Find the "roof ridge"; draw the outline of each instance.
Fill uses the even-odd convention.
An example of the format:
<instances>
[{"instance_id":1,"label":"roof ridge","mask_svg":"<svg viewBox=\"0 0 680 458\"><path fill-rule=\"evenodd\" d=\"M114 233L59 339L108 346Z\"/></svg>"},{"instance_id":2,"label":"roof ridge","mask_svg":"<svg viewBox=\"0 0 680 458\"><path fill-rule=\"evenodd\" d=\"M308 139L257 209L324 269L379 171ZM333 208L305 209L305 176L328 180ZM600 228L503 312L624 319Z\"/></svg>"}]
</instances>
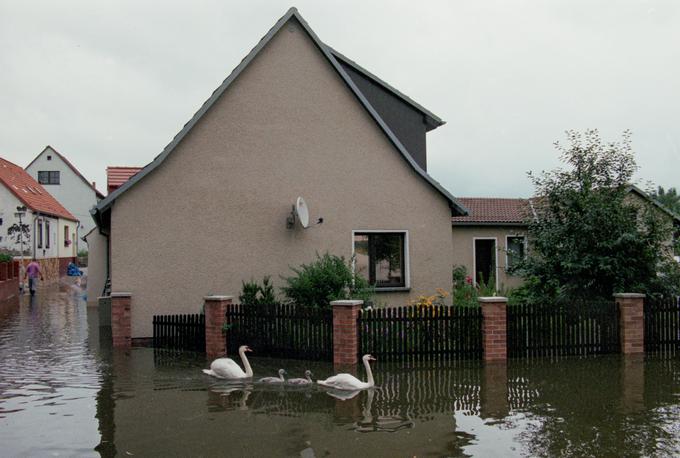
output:
<instances>
[{"instance_id":1,"label":"roof ridge","mask_svg":"<svg viewBox=\"0 0 680 458\"><path fill-rule=\"evenodd\" d=\"M467 214L467 209L461 203L418 165L408 151L377 112L331 53L326 45L320 40L295 7L291 7L270 29L213 92L200 108L173 138L171 142L148 164L143 167L138 173L115 190L98 203L91 211L92 215L97 219L97 215L109 208L118 196L125 192L136 183L158 167L203 116L221 96L232 83L283 26L294 16L314 43L359 101L369 113L401 155L418 174L448 200L451 208L461 214Z\"/></svg>"},{"instance_id":2,"label":"roof ridge","mask_svg":"<svg viewBox=\"0 0 680 458\"><path fill-rule=\"evenodd\" d=\"M432 120L433 128L435 128L445 124L446 122L410 97L400 91L353 60L346 56L327 44L324 44L333 55L334 56L354 69L363 74L376 83L393 93L398 97Z\"/></svg>"}]
</instances>

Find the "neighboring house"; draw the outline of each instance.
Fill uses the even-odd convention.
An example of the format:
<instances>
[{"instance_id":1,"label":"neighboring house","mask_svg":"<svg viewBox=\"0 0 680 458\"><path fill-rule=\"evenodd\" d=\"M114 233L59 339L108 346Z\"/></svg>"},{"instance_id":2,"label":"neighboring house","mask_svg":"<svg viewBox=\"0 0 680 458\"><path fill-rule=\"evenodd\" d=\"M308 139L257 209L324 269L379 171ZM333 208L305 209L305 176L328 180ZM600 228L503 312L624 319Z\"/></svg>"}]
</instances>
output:
<instances>
[{"instance_id":1,"label":"neighboring house","mask_svg":"<svg viewBox=\"0 0 680 458\"><path fill-rule=\"evenodd\" d=\"M469 210L469 215L452 217L453 245L453 264L465 266L475 282L487 281L493 273L497 288L518 286L522 284L522 278L513 273L513 264L522 259L530 248L527 243L528 222L534 215L530 199L508 198L476 198L458 197L458 201ZM625 201L630 204L651 205L658 210L660 215L676 228L676 238L680 231L680 217L661 205L636 186L630 185ZM672 240L668 240L668 247L672 245Z\"/></svg>"},{"instance_id":2,"label":"neighboring house","mask_svg":"<svg viewBox=\"0 0 680 458\"><path fill-rule=\"evenodd\" d=\"M92 212L101 231L94 231L91 243L110 244L109 270L112 291L132 293L132 338L151 336L154 313L186 313L198 311L204 294L239 294L244 281L270 275L280 287L280 277L292 274L290 268L314 260L316 253L330 252L350 259L355 253L357 270L377 285L377 301L396 306L451 283L451 216L467 213L455 198L426 173L426 132L442 125L443 121L372 74L323 44L294 8L288 11L250 52L164 150L151 163L100 202ZM292 204L302 195L309 205L311 228L287 227ZM100 271L107 271L100 258Z\"/></svg>"},{"instance_id":3,"label":"neighboring house","mask_svg":"<svg viewBox=\"0 0 680 458\"><path fill-rule=\"evenodd\" d=\"M48 190L51 195L56 199L80 221L75 241L76 249L80 238L94 227L94 223L89 212L98 201L104 197L95 187L94 183L87 180L70 161L51 146L47 146L25 169L28 173Z\"/></svg>"},{"instance_id":4,"label":"neighboring house","mask_svg":"<svg viewBox=\"0 0 680 458\"><path fill-rule=\"evenodd\" d=\"M452 217L453 261L454 266L464 266L475 282L489 282L492 276L496 288L520 286L522 279L512 273L513 266L524 257L527 251L526 233L527 229L526 221L531 212L529 200L516 198L475 198L459 197L458 201L469 210L469 215Z\"/></svg>"},{"instance_id":5,"label":"neighboring house","mask_svg":"<svg viewBox=\"0 0 680 458\"><path fill-rule=\"evenodd\" d=\"M109 194L116 190L133 176L143 169L141 167L110 166L106 169L107 173L107 193Z\"/></svg>"},{"instance_id":6,"label":"neighboring house","mask_svg":"<svg viewBox=\"0 0 680 458\"><path fill-rule=\"evenodd\" d=\"M40 184L29 175L22 167L0 158L0 217L2 221L0 225L0 248L20 252L22 247L16 230L19 226L19 219L15 216L18 207L26 207L26 214L20 219L24 228L23 237L23 250L39 259L59 258L60 270L65 271L66 266L76 254L76 239L78 219L65 208Z\"/></svg>"}]
</instances>

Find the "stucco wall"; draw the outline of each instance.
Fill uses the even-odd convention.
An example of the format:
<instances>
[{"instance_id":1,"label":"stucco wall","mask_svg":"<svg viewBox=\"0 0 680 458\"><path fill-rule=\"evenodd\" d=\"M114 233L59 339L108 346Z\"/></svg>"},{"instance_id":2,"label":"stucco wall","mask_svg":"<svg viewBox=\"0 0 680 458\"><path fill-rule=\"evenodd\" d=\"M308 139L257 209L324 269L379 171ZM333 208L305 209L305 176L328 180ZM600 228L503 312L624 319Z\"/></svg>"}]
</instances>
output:
<instances>
[{"instance_id":1,"label":"stucco wall","mask_svg":"<svg viewBox=\"0 0 680 458\"><path fill-rule=\"evenodd\" d=\"M86 238L88 250L87 289L87 301L88 305L97 305L97 299L102 293L106 278L106 249L107 239L96 230L93 230Z\"/></svg>"},{"instance_id":2,"label":"stucco wall","mask_svg":"<svg viewBox=\"0 0 680 458\"><path fill-rule=\"evenodd\" d=\"M17 206L24 205L21 201L3 185L0 185L0 218L2 218L2 223L0 226L0 248L5 248L15 250L20 250L20 244L16 243L8 237L7 231L9 227L20 222L14 216ZM24 240L24 248L30 250L32 246L32 232L30 241ZM32 216L27 215L21 219L25 225L29 219L29 225L32 220Z\"/></svg>"},{"instance_id":3,"label":"stucco wall","mask_svg":"<svg viewBox=\"0 0 680 458\"><path fill-rule=\"evenodd\" d=\"M516 287L522 284L522 279L517 276L508 274L506 270L507 262L506 253L506 236L521 235L526 235L526 230L520 227L506 226L453 226L452 231L453 255L453 265L461 265L466 267L468 273L471 275L474 269L474 251L473 247L475 238L496 238L496 257L497 255L496 275L499 287Z\"/></svg>"},{"instance_id":4,"label":"stucco wall","mask_svg":"<svg viewBox=\"0 0 680 458\"><path fill-rule=\"evenodd\" d=\"M210 293L239 294L242 281L271 274L277 287L281 285L280 275L290 275L289 267L313 260L316 252L329 252L350 257L352 250L352 229L405 229L409 231L411 293L380 294L378 300L399 306L415 295L433 292L436 287L449 287L451 271L451 237L449 203L412 170L387 139L297 23L285 25L159 168L122 195L112 208L112 290L132 292L132 337L150 336L153 313L184 313L200 311L203 295ZM323 216L324 224L307 230L286 230L285 221L297 196L304 195L310 207L312 221Z\"/></svg>"},{"instance_id":5,"label":"stucco wall","mask_svg":"<svg viewBox=\"0 0 680 458\"><path fill-rule=\"evenodd\" d=\"M38 171L60 171L60 185L43 184L44 188L79 220L81 226L78 231L78 239L91 230L94 226L94 222L88 211L97 203L96 195L93 189L87 184L51 149L47 147L26 170L37 182L38 178ZM53 159L47 160L48 154Z\"/></svg>"},{"instance_id":6,"label":"stucco wall","mask_svg":"<svg viewBox=\"0 0 680 458\"><path fill-rule=\"evenodd\" d=\"M59 221L58 238L59 242L58 245L59 257L64 258L77 256L77 236L76 232L78 223L60 218ZM70 246L65 246L65 239L64 235L65 231L65 227L68 227L69 238L71 242Z\"/></svg>"}]
</instances>

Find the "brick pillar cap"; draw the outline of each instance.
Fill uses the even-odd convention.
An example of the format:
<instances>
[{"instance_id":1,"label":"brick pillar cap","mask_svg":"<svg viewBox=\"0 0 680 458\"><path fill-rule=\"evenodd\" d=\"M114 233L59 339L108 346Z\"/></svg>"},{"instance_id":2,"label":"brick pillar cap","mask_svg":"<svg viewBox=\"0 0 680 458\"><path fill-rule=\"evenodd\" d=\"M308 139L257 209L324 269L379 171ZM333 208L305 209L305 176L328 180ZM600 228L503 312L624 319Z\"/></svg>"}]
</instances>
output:
<instances>
[{"instance_id":1,"label":"brick pillar cap","mask_svg":"<svg viewBox=\"0 0 680 458\"><path fill-rule=\"evenodd\" d=\"M482 303L491 303L506 302L508 301L507 297L497 296L492 296L490 297L478 297L478 301Z\"/></svg>"},{"instance_id":2,"label":"brick pillar cap","mask_svg":"<svg viewBox=\"0 0 680 458\"><path fill-rule=\"evenodd\" d=\"M619 298L645 298L647 294L639 293L616 293L612 295L614 296L612 297Z\"/></svg>"},{"instance_id":3,"label":"brick pillar cap","mask_svg":"<svg viewBox=\"0 0 680 458\"><path fill-rule=\"evenodd\" d=\"M108 299L112 296L101 296L97 297L98 300L103 299Z\"/></svg>"},{"instance_id":4,"label":"brick pillar cap","mask_svg":"<svg viewBox=\"0 0 680 458\"><path fill-rule=\"evenodd\" d=\"M129 292L112 292L110 296L111 297L131 297L133 293Z\"/></svg>"},{"instance_id":5,"label":"brick pillar cap","mask_svg":"<svg viewBox=\"0 0 680 458\"><path fill-rule=\"evenodd\" d=\"M334 307L352 306L363 305L365 301L361 300L338 300L334 301L331 301L331 306Z\"/></svg>"},{"instance_id":6,"label":"brick pillar cap","mask_svg":"<svg viewBox=\"0 0 680 458\"><path fill-rule=\"evenodd\" d=\"M207 301L220 301L233 300L234 296L224 295L207 295L209 296L204 296L204 300Z\"/></svg>"}]
</instances>

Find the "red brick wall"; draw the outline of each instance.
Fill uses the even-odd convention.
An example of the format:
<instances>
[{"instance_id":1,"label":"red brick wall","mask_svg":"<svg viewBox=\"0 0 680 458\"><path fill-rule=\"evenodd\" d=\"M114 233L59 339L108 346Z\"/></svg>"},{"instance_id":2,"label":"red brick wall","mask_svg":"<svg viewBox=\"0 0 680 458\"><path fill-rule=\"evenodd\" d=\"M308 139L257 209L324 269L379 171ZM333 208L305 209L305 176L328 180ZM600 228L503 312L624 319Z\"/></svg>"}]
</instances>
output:
<instances>
[{"instance_id":1,"label":"red brick wall","mask_svg":"<svg viewBox=\"0 0 680 458\"><path fill-rule=\"evenodd\" d=\"M345 365L355 365L358 361L357 357L358 349L358 331L357 322L359 311L363 305L363 301L337 301L331 302L333 313L333 359L334 365L342 366Z\"/></svg>"},{"instance_id":2,"label":"red brick wall","mask_svg":"<svg viewBox=\"0 0 680 458\"><path fill-rule=\"evenodd\" d=\"M111 293L111 327L113 346L121 348L131 348L131 294L127 293Z\"/></svg>"},{"instance_id":3,"label":"red brick wall","mask_svg":"<svg viewBox=\"0 0 680 458\"><path fill-rule=\"evenodd\" d=\"M484 361L490 362L507 360L507 299L502 297L489 297L487 298L479 298L480 305L482 309L483 320L482 329L482 334L484 354Z\"/></svg>"},{"instance_id":4,"label":"red brick wall","mask_svg":"<svg viewBox=\"0 0 680 458\"><path fill-rule=\"evenodd\" d=\"M230 296L206 296L204 300L205 326L206 358L211 359L226 356L227 352L226 343L226 337L224 334L223 327L226 320L226 316L227 306L232 303L233 298Z\"/></svg>"},{"instance_id":5,"label":"red brick wall","mask_svg":"<svg viewBox=\"0 0 680 458\"><path fill-rule=\"evenodd\" d=\"M624 354L639 354L644 353L644 317L643 308L644 294L626 293L628 294L615 294L614 296L616 301L619 306L619 320L620 332L621 352Z\"/></svg>"}]
</instances>

